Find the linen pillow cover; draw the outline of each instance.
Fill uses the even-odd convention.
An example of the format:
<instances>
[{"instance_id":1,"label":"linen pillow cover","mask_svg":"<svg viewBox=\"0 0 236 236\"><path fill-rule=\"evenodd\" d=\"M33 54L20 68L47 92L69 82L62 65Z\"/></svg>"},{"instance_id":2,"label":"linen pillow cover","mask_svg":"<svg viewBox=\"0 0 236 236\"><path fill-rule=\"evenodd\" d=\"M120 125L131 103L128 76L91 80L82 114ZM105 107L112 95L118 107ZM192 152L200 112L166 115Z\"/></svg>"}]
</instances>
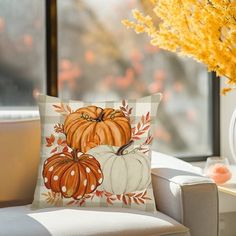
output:
<instances>
[{"instance_id":1,"label":"linen pillow cover","mask_svg":"<svg viewBox=\"0 0 236 236\"><path fill-rule=\"evenodd\" d=\"M32 208L42 208L55 206L80 207L84 206L89 207L102 207L133 208L146 211L155 211L155 204L151 182L151 156L150 147L153 137L151 131L155 121L158 105L161 99L160 93L135 100L130 99L117 102L108 101L91 103L79 101L63 100L53 97L42 95L39 96L38 100L41 122L41 160L39 168L38 177Z\"/></svg>"}]
</instances>

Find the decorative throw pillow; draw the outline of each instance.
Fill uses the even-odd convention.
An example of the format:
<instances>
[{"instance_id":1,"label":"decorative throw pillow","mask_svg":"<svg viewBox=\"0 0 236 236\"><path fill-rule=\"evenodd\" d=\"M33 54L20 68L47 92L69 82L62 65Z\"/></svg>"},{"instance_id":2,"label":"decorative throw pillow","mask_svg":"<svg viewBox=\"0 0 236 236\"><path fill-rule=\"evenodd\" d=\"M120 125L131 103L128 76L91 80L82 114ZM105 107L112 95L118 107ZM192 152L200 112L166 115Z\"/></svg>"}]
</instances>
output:
<instances>
[{"instance_id":1,"label":"decorative throw pillow","mask_svg":"<svg viewBox=\"0 0 236 236\"><path fill-rule=\"evenodd\" d=\"M103 207L134 208L146 211L155 211L155 204L151 182L151 157L150 146L153 138L151 130L156 118L157 108L161 98L160 93L135 100L130 99L119 102L110 102L112 101L91 103L61 99L43 95L40 95L38 101L41 120L41 160L38 175L38 179L33 202L32 208L40 208L56 206L70 206Z\"/></svg>"}]
</instances>

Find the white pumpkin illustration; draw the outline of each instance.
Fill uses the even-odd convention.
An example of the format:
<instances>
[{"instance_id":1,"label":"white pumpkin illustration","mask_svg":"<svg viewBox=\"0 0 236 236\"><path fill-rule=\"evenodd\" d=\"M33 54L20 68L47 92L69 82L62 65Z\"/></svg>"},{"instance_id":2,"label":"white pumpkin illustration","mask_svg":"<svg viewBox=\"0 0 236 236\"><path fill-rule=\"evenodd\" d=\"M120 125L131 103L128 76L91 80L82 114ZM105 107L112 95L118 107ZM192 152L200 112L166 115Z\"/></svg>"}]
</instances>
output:
<instances>
[{"instance_id":1,"label":"white pumpkin illustration","mask_svg":"<svg viewBox=\"0 0 236 236\"><path fill-rule=\"evenodd\" d=\"M147 188L151 182L150 165L150 159L144 154L136 149L129 151L127 149L134 141L130 141L129 143L119 148L117 147L105 145L101 145L89 150L87 154L93 155L100 163L104 178L103 181L102 186L105 191L115 194L119 194L130 193L143 190Z\"/></svg>"}]
</instances>

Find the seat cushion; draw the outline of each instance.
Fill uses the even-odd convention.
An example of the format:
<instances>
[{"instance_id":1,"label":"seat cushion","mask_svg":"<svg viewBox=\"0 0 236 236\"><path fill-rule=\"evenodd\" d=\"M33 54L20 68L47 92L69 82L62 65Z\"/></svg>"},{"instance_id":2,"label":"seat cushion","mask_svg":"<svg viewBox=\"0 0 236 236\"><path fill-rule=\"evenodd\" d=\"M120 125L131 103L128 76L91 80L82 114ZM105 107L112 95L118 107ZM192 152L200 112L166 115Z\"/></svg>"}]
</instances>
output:
<instances>
[{"instance_id":1,"label":"seat cushion","mask_svg":"<svg viewBox=\"0 0 236 236\"><path fill-rule=\"evenodd\" d=\"M24 236L65 235L113 235L133 235L137 236L142 235L157 235L190 236L189 231L187 228L165 215L159 212L151 213L146 213L141 211L126 209L116 209L98 208L94 209L80 208L49 208L32 211L29 205L25 206L4 208L0 209L0 235L3 236L16 236L20 235Z\"/></svg>"}]
</instances>

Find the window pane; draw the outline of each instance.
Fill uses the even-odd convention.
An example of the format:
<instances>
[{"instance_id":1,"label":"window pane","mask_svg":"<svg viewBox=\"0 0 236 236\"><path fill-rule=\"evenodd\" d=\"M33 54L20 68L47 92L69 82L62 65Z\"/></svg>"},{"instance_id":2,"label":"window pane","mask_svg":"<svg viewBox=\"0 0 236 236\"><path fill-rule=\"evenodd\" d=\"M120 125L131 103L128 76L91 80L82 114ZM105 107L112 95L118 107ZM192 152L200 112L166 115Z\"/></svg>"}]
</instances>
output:
<instances>
[{"instance_id":1,"label":"window pane","mask_svg":"<svg viewBox=\"0 0 236 236\"><path fill-rule=\"evenodd\" d=\"M44 1L30 0L0 0L0 115L0 119L4 116L5 118L9 116L19 115L19 113L12 112L9 110L25 110L36 105L35 102L35 96L40 92L44 92L45 82L45 65L44 20ZM30 112L25 112L26 116L28 116Z\"/></svg>"},{"instance_id":2,"label":"window pane","mask_svg":"<svg viewBox=\"0 0 236 236\"><path fill-rule=\"evenodd\" d=\"M58 0L59 24L59 89L60 97L76 99L92 100L119 99L124 97L135 98L162 91L164 97L158 113L158 125L155 132L154 149L165 153L184 156L191 155L210 155L211 151L209 135L208 98L208 81L206 68L190 59L181 58L150 45L149 40L146 35L136 35L132 30L128 30L121 24L121 20L130 16L132 8L138 8L145 12L149 12L147 1L128 0L124 1L114 0L110 1L104 0Z\"/></svg>"}]
</instances>

